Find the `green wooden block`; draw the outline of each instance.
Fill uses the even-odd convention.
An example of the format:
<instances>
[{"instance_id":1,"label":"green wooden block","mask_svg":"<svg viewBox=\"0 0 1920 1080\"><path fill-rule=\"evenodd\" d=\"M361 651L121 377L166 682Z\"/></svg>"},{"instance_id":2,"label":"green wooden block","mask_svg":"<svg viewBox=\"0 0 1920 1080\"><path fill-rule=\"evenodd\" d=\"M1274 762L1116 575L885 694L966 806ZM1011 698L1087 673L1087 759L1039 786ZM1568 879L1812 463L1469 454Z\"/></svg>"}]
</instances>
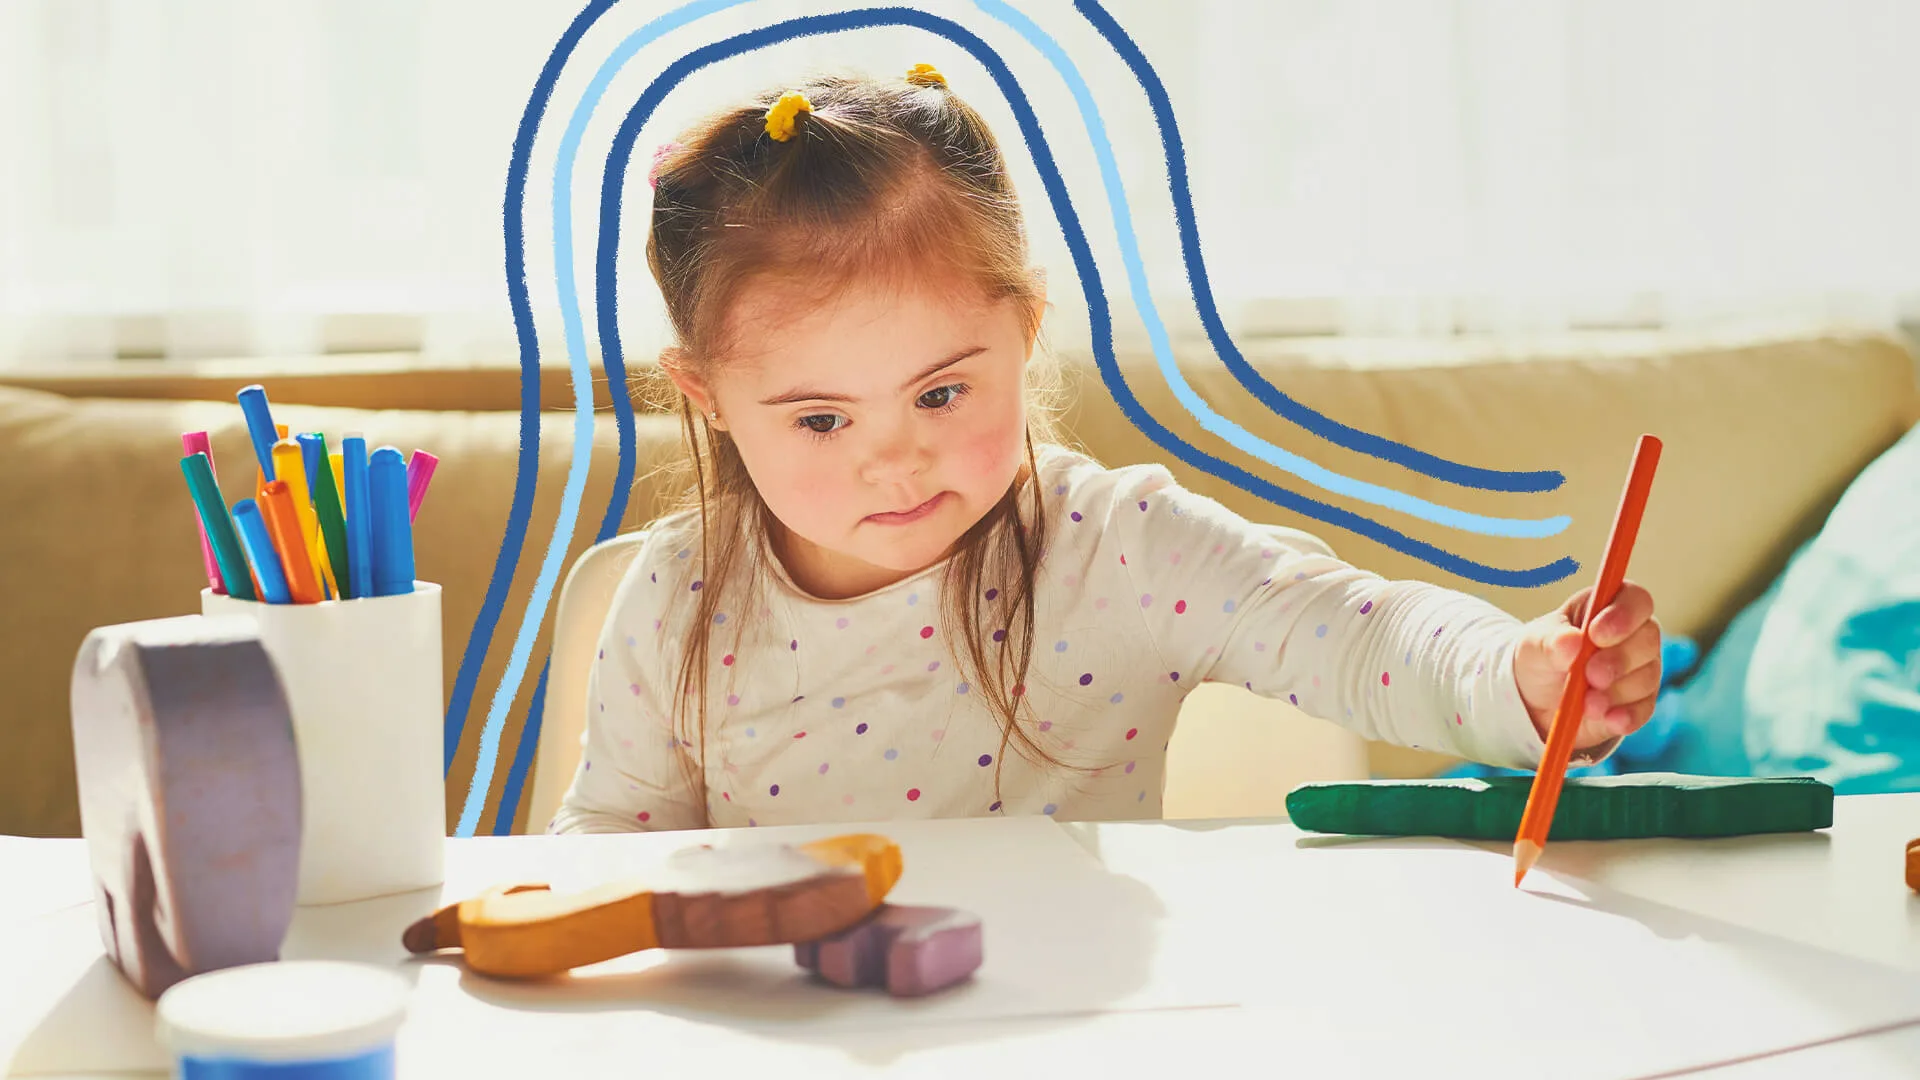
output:
<instances>
[{"instance_id":1,"label":"green wooden block","mask_svg":"<svg viewBox=\"0 0 1920 1080\"><path fill-rule=\"evenodd\" d=\"M1834 790L1812 777L1713 777L1649 773L1567 779L1558 800L1549 841L1669 837L1698 838L1819 830L1831 826ZM1394 780L1305 784L1289 793L1286 807L1294 825L1313 832L1377 836L1426 836L1483 840L1512 840L1517 834L1532 783L1530 775L1486 778Z\"/></svg>"}]
</instances>

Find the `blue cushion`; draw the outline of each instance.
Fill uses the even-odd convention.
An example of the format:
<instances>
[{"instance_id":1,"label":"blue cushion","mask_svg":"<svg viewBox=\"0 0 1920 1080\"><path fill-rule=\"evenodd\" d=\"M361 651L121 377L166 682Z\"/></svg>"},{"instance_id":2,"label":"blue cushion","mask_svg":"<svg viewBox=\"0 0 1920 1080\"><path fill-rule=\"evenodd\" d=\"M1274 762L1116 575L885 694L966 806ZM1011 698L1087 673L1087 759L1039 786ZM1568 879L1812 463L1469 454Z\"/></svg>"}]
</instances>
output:
<instances>
[{"instance_id":1,"label":"blue cushion","mask_svg":"<svg viewBox=\"0 0 1920 1080\"><path fill-rule=\"evenodd\" d=\"M1698 775L1812 775L1845 794L1920 790L1920 426L1916 426L1854 480L1819 533L1796 552L1781 577L1738 616L1685 685L1663 689L1653 720L1592 772L1674 772ZM1685 663L1673 640L1665 643L1663 683L1671 683ZM1471 765L1454 771L1464 776L1498 771Z\"/></svg>"},{"instance_id":2,"label":"blue cushion","mask_svg":"<svg viewBox=\"0 0 1920 1080\"><path fill-rule=\"evenodd\" d=\"M1916 427L1858 476L1816 537L1797 554L1782 577L1752 647L1742 694L1744 747L1755 775L1808 774L1827 781L1839 794L1920 790L1920 425Z\"/></svg>"}]
</instances>

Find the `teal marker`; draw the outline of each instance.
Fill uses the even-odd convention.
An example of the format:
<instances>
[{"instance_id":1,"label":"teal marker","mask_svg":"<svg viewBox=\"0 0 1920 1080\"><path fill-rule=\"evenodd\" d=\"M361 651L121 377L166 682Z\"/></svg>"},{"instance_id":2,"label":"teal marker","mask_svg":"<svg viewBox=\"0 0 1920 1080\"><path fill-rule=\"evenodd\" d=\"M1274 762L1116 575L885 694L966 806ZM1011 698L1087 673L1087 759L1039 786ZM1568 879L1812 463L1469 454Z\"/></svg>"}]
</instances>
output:
<instances>
[{"instance_id":1,"label":"teal marker","mask_svg":"<svg viewBox=\"0 0 1920 1080\"><path fill-rule=\"evenodd\" d=\"M214 552L227 595L239 600L252 601L257 599L234 523L226 508L213 474L210 458L204 453L195 453L181 458L181 467L204 528Z\"/></svg>"}]
</instances>

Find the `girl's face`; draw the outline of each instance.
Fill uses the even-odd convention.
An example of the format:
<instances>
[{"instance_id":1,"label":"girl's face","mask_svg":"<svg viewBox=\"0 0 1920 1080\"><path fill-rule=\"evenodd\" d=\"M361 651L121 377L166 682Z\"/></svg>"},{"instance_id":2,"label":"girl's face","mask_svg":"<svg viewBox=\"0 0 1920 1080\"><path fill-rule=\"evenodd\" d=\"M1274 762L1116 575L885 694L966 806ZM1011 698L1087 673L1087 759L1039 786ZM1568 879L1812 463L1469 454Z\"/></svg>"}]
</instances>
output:
<instances>
[{"instance_id":1,"label":"girl's face","mask_svg":"<svg viewBox=\"0 0 1920 1080\"><path fill-rule=\"evenodd\" d=\"M681 373L674 378L699 408L719 411L717 426L729 432L761 497L778 520L774 547L795 583L820 598L850 597L890 584L939 561L1006 493L1025 459L1024 369L1033 347L1017 300L989 301L961 293L858 285L826 301L792 288L750 290L737 312L735 348L704 387Z\"/></svg>"}]
</instances>

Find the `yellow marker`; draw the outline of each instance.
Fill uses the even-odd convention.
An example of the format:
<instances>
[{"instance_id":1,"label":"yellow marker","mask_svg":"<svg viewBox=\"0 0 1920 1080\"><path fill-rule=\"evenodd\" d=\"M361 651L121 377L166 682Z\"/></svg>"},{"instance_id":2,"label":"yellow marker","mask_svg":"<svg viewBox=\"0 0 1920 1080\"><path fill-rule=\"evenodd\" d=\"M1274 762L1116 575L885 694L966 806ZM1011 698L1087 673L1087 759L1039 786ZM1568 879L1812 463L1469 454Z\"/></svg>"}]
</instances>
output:
<instances>
[{"instance_id":1,"label":"yellow marker","mask_svg":"<svg viewBox=\"0 0 1920 1080\"><path fill-rule=\"evenodd\" d=\"M342 452L336 451L329 454L331 468L335 481L335 489L339 493L342 504L342 515L345 516L344 460Z\"/></svg>"},{"instance_id":2,"label":"yellow marker","mask_svg":"<svg viewBox=\"0 0 1920 1080\"><path fill-rule=\"evenodd\" d=\"M324 544L320 538L317 514L314 510L305 472L303 451L296 441L284 437L273 446L272 457L276 477L287 483L302 538L305 542L316 577L331 584L331 575Z\"/></svg>"}]
</instances>

